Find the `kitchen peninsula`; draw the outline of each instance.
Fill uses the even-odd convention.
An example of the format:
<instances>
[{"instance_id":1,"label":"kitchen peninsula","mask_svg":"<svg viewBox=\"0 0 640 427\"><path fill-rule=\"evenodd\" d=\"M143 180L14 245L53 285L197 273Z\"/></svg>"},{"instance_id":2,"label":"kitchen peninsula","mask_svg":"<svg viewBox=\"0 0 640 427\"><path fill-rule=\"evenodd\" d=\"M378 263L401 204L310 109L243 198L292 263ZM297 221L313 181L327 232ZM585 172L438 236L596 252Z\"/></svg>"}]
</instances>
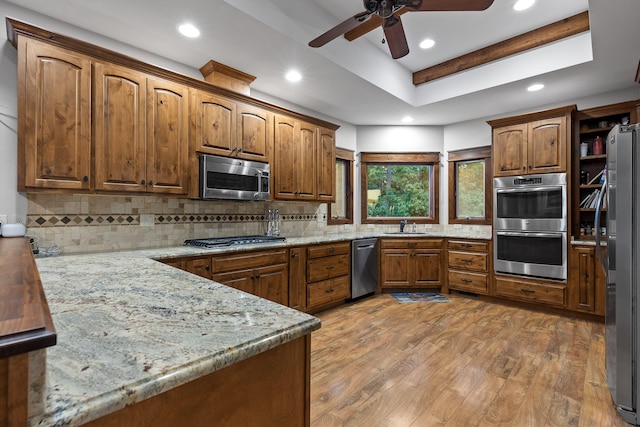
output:
<instances>
[{"instance_id":1,"label":"kitchen peninsula","mask_svg":"<svg viewBox=\"0 0 640 427\"><path fill-rule=\"evenodd\" d=\"M310 333L320 327L320 320L309 315L253 296L162 264L140 254L114 253L38 259L37 264L58 337L56 346L30 353L28 425L103 426L130 425L214 425L254 425L259 418L261 425L296 426L309 425L309 367ZM0 245L7 245L10 239L0 239Z\"/></svg>"}]
</instances>

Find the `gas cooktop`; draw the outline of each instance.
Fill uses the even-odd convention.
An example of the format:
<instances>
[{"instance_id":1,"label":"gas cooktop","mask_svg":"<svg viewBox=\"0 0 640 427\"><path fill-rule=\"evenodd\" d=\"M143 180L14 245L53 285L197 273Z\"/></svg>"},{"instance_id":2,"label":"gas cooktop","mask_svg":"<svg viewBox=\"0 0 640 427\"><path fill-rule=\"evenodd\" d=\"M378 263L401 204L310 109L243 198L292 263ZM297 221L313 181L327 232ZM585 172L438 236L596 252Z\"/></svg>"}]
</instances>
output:
<instances>
[{"instance_id":1,"label":"gas cooktop","mask_svg":"<svg viewBox=\"0 0 640 427\"><path fill-rule=\"evenodd\" d=\"M219 237L217 238L191 239L185 240L184 245L209 248L224 246L271 243L287 241L285 237L277 236L268 236L256 235L254 236Z\"/></svg>"}]
</instances>

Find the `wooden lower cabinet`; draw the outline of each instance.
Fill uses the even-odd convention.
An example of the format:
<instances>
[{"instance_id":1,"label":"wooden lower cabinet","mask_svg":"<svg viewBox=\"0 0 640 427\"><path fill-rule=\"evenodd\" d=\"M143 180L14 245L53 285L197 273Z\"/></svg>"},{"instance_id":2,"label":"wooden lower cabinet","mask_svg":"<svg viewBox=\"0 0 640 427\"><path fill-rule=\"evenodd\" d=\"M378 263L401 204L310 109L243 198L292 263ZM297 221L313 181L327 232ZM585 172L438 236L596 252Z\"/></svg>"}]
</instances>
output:
<instances>
[{"instance_id":1,"label":"wooden lower cabinet","mask_svg":"<svg viewBox=\"0 0 640 427\"><path fill-rule=\"evenodd\" d=\"M216 256L211 258L212 280L258 296L288 306L289 295L288 284L289 277L287 248L275 250Z\"/></svg>"},{"instance_id":2,"label":"wooden lower cabinet","mask_svg":"<svg viewBox=\"0 0 640 427\"><path fill-rule=\"evenodd\" d=\"M573 310L603 316L605 315L605 304L606 280L604 271L600 265L596 251L594 246L579 245L570 247L569 262L569 275L570 281L569 304L569 308Z\"/></svg>"},{"instance_id":3,"label":"wooden lower cabinet","mask_svg":"<svg viewBox=\"0 0 640 427\"><path fill-rule=\"evenodd\" d=\"M343 302L350 297L350 241L307 246L306 277L306 311L316 311L325 307Z\"/></svg>"},{"instance_id":4,"label":"wooden lower cabinet","mask_svg":"<svg viewBox=\"0 0 640 427\"><path fill-rule=\"evenodd\" d=\"M118 411L88 423L86 427L147 426L162 427L185 426L212 426L225 427L248 426L279 427L297 427L310 425L310 334L302 337L153 397L128 406Z\"/></svg>"},{"instance_id":5,"label":"wooden lower cabinet","mask_svg":"<svg viewBox=\"0 0 640 427\"><path fill-rule=\"evenodd\" d=\"M184 270L208 279L211 279L211 257L205 257L203 258L190 258L184 261Z\"/></svg>"},{"instance_id":6,"label":"wooden lower cabinet","mask_svg":"<svg viewBox=\"0 0 640 427\"><path fill-rule=\"evenodd\" d=\"M306 311L306 247L295 247L289 249L289 307L302 311Z\"/></svg>"},{"instance_id":7,"label":"wooden lower cabinet","mask_svg":"<svg viewBox=\"0 0 640 427\"><path fill-rule=\"evenodd\" d=\"M541 279L526 278L517 276L502 276L496 275L495 279L496 291L496 295L512 299L531 302L541 303L558 307L567 307L567 286L565 282L560 282L548 281Z\"/></svg>"},{"instance_id":8,"label":"wooden lower cabinet","mask_svg":"<svg viewBox=\"0 0 640 427\"><path fill-rule=\"evenodd\" d=\"M453 240L449 239L447 243L448 289L458 290L480 294L489 294L490 274L490 241L482 240Z\"/></svg>"},{"instance_id":9,"label":"wooden lower cabinet","mask_svg":"<svg viewBox=\"0 0 640 427\"><path fill-rule=\"evenodd\" d=\"M444 283L444 239L426 239L413 237L404 239L392 238L382 238L380 246L380 273L382 289L442 287Z\"/></svg>"}]
</instances>

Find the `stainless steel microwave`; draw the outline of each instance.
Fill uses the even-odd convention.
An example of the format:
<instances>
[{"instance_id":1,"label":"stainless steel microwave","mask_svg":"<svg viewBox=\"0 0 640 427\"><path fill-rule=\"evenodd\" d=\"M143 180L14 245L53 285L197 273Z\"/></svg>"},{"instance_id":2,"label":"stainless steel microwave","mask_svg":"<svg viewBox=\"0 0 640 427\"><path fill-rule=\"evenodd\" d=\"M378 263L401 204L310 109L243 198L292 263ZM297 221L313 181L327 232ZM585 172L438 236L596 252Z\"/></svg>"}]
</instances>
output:
<instances>
[{"instance_id":1,"label":"stainless steel microwave","mask_svg":"<svg viewBox=\"0 0 640 427\"><path fill-rule=\"evenodd\" d=\"M205 154L201 154L199 158L199 195L201 199L208 200L218 199L235 200L270 200L270 165L265 163Z\"/></svg>"}]
</instances>

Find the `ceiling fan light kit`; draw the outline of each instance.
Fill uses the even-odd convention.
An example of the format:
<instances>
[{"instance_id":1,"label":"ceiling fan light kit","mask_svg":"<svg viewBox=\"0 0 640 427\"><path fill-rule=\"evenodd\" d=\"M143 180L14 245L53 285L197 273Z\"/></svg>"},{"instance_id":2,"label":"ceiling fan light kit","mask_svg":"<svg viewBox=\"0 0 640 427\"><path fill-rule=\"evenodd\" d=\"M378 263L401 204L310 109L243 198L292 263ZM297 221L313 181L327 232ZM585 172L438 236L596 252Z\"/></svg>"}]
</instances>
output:
<instances>
[{"instance_id":1,"label":"ceiling fan light kit","mask_svg":"<svg viewBox=\"0 0 640 427\"><path fill-rule=\"evenodd\" d=\"M348 32L356 32L361 25L358 37L381 25L393 59L398 59L405 56L410 52L400 16L405 12L420 11L479 11L486 10L495 0L362 0L365 11L357 14L341 23L309 42L310 47L320 47ZM351 41L355 38L346 37Z\"/></svg>"}]
</instances>

